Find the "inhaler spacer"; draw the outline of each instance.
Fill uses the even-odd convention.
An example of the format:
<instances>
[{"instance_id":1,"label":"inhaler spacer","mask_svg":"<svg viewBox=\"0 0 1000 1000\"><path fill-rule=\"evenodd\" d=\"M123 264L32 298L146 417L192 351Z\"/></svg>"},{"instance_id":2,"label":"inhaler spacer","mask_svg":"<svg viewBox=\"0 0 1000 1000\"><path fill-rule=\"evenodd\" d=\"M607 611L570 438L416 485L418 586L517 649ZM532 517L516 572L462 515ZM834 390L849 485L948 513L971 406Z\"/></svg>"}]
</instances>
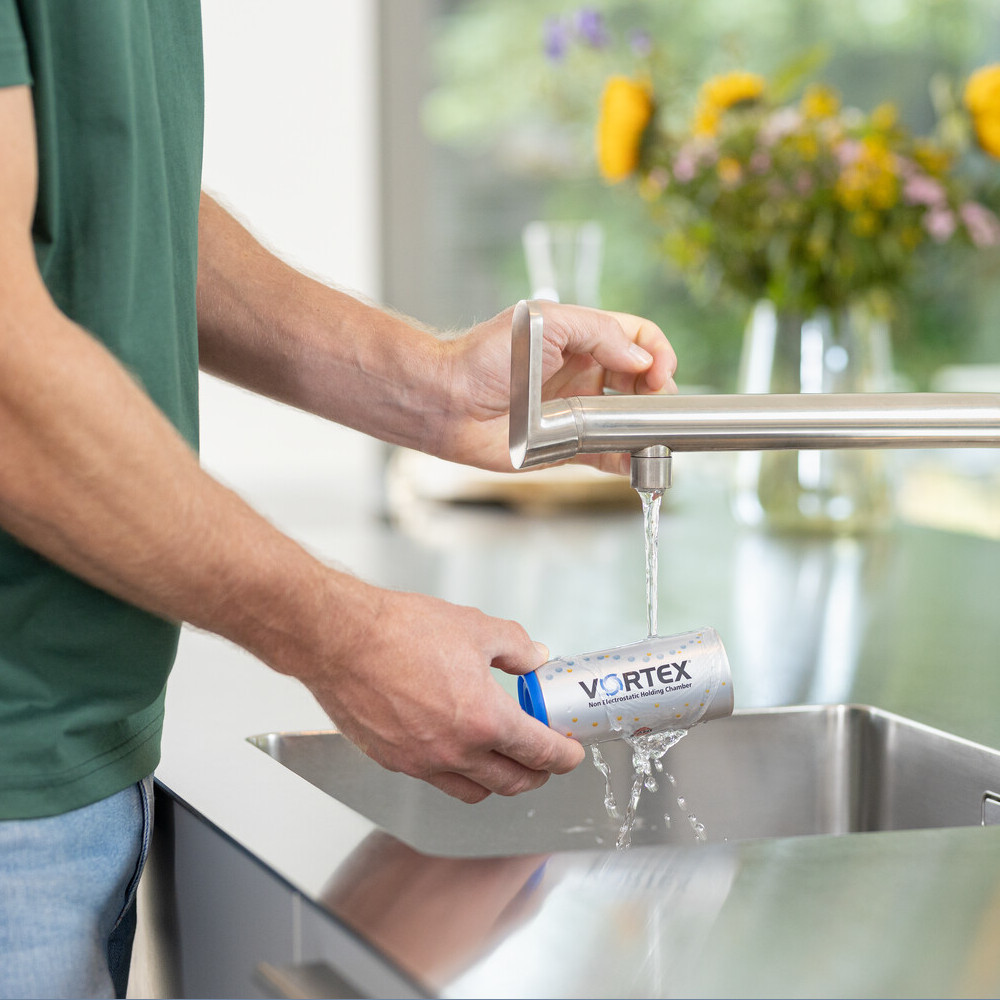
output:
<instances>
[{"instance_id":1,"label":"inhaler spacer","mask_svg":"<svg viewBox=\"0 0 1000 1000\"><path fill-rule=\"evenodd\" d=\"M686 730L701 722L731 715L734 707L733 688L728 658L717 631L707 627L671 636L654 636L634 643L595 652L556 658L518 679L518 697L522 709L551 728L586 745L626 736L639 736L653 731Z\"/></svg>"}]
</instances>

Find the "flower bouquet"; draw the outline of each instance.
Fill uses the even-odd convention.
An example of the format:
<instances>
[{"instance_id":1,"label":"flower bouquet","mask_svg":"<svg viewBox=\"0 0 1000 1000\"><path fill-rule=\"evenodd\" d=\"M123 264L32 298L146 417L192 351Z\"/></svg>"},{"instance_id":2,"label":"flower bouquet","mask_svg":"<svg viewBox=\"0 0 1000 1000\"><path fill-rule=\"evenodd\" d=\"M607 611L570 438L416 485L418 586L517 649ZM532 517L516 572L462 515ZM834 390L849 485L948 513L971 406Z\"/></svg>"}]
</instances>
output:
<instances>
[{"instance_id":1,"label":"flower bouquet","mask_svg":"<svg viewBox=\"0 0 1000 1000\"><path fill-rule=\"evenodd\" d=\"M984 251L1000 244L1000 219L975 194L971 157L1000 157L1000 65L974 72L933 135L915 136L902 126L895 106L886 102L867 112L844 106L833 88L812 82L794 100L781 99L767 79L741 70L712 77L700 87L692 112L679 128L656 98L648 78L611 77L604 88L597 129L597 162L604 179L617 184L631 179L660 227L663 251L704 297L734 292L751 305L738 388L744 392L886 391L892 374L888 321L930 252L947 247ZM891 514L891 491L883 455L870 452L771 453L742 454L738 461L734 511L740 521L791 530L854 532L884 525Z\"/></svg>"},{"instance_id":2,"label":"flower bouquet","mask_svg":"<svg viewBox=\"0 0 1000 1000\"><path fill-rule=\"evenodd\" d=\"M963 135L975 136L979 150L1000 157L1000 65L975 72L965 88L964 103L972 129L966 134L955 129L957 114L948 112L949 132L916 137L903 127L894 105L885 102L869 112L844 107L831 87L810 83L796 101L779 101L764 77L743 70L717 76L702 85L687 125L671 129L647 79L615 76L605 86L597 129L597 162L603 176L615 184L631 178L662 226L664 250L700 290L714 292L720 286L753 301L767 297L778 309L810 312L820 307L838 309L871 294L899 293L927 248L953 244L985 249L1000 244L1000 222L994 212L974 196L971 181L963 169L973 143L962 143Z\"/></svg>"}]
</instances>

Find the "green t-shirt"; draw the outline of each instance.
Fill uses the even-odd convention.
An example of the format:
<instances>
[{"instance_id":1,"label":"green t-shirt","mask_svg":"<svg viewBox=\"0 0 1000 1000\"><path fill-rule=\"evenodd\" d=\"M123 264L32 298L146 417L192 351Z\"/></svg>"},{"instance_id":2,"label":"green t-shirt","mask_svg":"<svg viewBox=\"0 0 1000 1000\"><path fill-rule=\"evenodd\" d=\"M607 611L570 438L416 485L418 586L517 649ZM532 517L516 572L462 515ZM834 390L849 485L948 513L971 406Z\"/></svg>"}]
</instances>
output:
<instances>
[{"instance_id":1,"label":"green t-shirt","mask_svg":"<svg viewBox=\"0 0 1000 1000\"><path fill-rule=\"evenodd\" d=\"M0 86L31 85L36 121L40 186L32 232L40 271L57 306L110 349L193 446L197 443L197 341L195 295L203 114L203 85L200 10L198 0L0 0ZM80 581L0 531L0 819L53 815L99 800L150 773L158 761L165 683L176 652L178 628Z\"/></svg>"}]
</instances>

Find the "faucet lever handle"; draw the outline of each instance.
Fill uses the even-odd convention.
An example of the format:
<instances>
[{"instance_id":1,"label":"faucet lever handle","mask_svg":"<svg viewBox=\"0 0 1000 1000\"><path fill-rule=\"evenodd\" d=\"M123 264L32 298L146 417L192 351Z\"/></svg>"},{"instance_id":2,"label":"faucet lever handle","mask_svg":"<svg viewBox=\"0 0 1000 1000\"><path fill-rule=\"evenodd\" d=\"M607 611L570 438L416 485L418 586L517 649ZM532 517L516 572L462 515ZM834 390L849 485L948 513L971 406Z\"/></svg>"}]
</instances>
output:
<instances>
[{"instance_id":1,"label":"faucet lever handle","mask_svg":"<svg viewBox=\"0 0 1000 1000\"><path fill-rule=\"evenodd\" d=\"M534 303L522 299L515 307L512 324L509 431L509 446L512 464L515 469L568 459L579 452L579 432L570 405L552 400L546 408L542 404L544 322L541 312Z\"/></svg>"}]
</instances>

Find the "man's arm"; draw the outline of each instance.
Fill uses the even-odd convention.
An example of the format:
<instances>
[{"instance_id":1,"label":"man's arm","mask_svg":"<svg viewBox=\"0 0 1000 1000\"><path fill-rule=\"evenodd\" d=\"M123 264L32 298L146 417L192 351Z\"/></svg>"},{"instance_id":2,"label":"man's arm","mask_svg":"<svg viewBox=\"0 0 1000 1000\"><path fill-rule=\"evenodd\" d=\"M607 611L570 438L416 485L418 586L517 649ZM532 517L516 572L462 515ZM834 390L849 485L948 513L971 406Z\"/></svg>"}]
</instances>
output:
<instances>
[{"instance_id":1,"label":"man's arm","mask_svg":"<svg viewBox=\"0 0 1000 1000\"><path fill-rule=\"evenodd\" d=\"M452 795L474 802L492 791L509 794L541 785L550 772L570 770L582 757L582 748L527 717L493 679L490 666L523 673L544 657L519 626L423 596L385 591L322 565L201 470L195 455L112 355L55 307L38 274L30 235L37 176L32 105L27 87L0 89L0 391L0 524L22 542L95 585L165 618L188 622L231 639L276 669L302 679L344 733L383 765L425 778Z\"/></svg>"},{"instance_id":2,"label":"man's arm","mask_svg":"<svg viewBox=\"0 0 1000 1000\"><path fill-rule=\"evenodd\" d=\"M249 389L390 442L430 451L446 413L447 375L442 342L404 320L303 275L264 248L248 231L210 197L202 194L199 223L198 311L200 365L204 370Z\"/></svg>"},{"instance_id":3,"label":"man's arm","mask_svg":"<svg viewBox=\"0 0 1000 1000\"><path fill-rule=\"evenodd\" d=\"M443 338L297 272L262 247L247 230L206 194L202 196L199 238L199 336L202 367L230 381L388 441L487 469L511 470L506 439L510 397L509 360L512 309L457 337ZM605 386L623 392L676 391L672 379L677 357L658 326L637 316L546 304L545 373L548 393L566 396L599 393ZM601 455L582 458L614 471L627 470L627 457Z\"/></svg>"},{"instance_id":4,"label":"man's arm","mask_svg":"<svg viewBox=\"0 0 1000 1000\"><path fill-rule=\"evenodd\" d=\"M254 534L255 517L240 500L204 475L189 448L111 354L95 339L61 313L50 298L38 274L30 235L36 180L32 105L27 87L0 89L0 127L5 153L0 161L0 390L0 517L5 527L31 547L98 586L173 620L186 620L239 635L243 630L238 609L226 610L227 596L237 586L236 568L225 548L230 532L225 523L231 516ZM292 547L257 527L258 542L249 555L284 565ZM174 563L202 548L209 563L195 562L187 582L173 572Z\"/></svg>"}]
</instances>

